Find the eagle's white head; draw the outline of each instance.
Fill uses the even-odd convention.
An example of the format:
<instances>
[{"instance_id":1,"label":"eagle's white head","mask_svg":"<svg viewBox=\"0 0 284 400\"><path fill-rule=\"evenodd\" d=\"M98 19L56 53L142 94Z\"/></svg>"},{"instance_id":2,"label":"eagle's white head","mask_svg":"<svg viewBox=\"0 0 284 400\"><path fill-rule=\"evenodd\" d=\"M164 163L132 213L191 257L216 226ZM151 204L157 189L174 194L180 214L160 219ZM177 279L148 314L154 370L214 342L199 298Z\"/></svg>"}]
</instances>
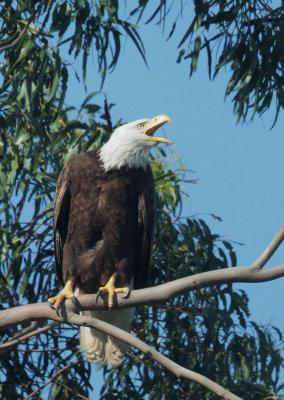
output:
<instances>
[{"instance_id":1,"label":"eagle's white head","mask_svg":"<svg viewBox=\"0 0 284 400\"><path fill-rule=\"evenodd\" d=\"M146 169L150 149L159 143L165 143L169 145L170 141L164 138L153 137L156 130L167 122L171 122L171 119L166 115L159 115L151 119L144 118L121 126L114 130L108 142L100 149L100 158L106 171L113 169L118 169L124 166L129 166L133 168L137 168L141 167Z\"/></svg>"}]
</instances>

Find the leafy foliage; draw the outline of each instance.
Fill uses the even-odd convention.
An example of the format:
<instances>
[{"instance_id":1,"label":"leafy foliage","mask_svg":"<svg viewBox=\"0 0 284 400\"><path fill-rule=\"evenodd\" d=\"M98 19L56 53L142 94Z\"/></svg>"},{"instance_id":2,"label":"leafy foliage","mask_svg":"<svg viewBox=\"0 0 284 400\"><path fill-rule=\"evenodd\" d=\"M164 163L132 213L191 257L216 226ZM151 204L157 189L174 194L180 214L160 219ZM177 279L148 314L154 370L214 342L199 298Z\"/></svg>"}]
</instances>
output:
<instances>
[{"instance_id":1,"label":"leafy foliage","mask_svg":"<svg viewBox=\"0 0 284 400\"><path fill-rule=\"evenodd\" d=\"M280 110L284 105L283 79L284 57L284 50L283 37L284 33L283 16L284 6L270 0L231 0L227 1L219 0L193 0L194 10L188 10L193 4L181 3L180 11L174 21L169 34L169 38L173 35L178 25L178 18L190 18L191 22L178 45L179 51L177 62L190 59L190 75L196 71L201 50L206 51L208 59L208 70L210 79L214 70L213 78L226 66L230 66L231 74L226 91L225 96L232 96L234 104L234 112L237 116L237 121L246 119L248 114L253 118L256 113L261 115L275 104L275 125ZM172 1L162 0L146 22L150 22L155 19L164 25L169 18L169 14L172 10ZM145 11L153 4L150 0L143 0L132 12L140 20ZM213 60L217 58L215 65Z\"/></svg>"},{"instance_id":2,"label":"leafy foliage","mask_svg":"<svg viewBox=\"0 0 284 400\"><path fill-rule=\"evenodd\" d=\"M61 111L57 121L47 135L43 136L41 131L33 132L27 130L24 137L18 136L20 140L16 142L13 137L13 154L8 140L2 142L4 155L1 162L1 229L0 233L1 281L0 292L1 308L13 307L22 304L46 300L50 294L55 295L59 289L54 275L53 264L52 214L52 197L57 177L65 157L76 151L86 151L101 144L108 136L111 130L108 104L102 109L98 104L97 122L90 116L90 124L79 122L81 113L76 121L68 121L65 110ZM90 365L82 365L82 355L78 348L78 338L77 331L70 327L59 326L49 330L46 334L35 337L11 351L0 350L2 368L0 392L3 399L10 399L13 392L13 398L18 398L40 387L66 364L75 363L64 375L60 374L55 381L54 387L50 388L51 399L73 398L70 388L76 393L86 393L89 386ZM20 330L35 330L47 324L39 322L32 325L27 323L2 333L2 341L5 342ZM96 105L86 102L82 110ZM11 180L6 181L7 175Z\"/></svg>"},{"instance_id":3,"label":"leafy foliage","mask_svg":"<svg viewBox=\"0 0 284 400\"><path fill-rule=\"evenodd\" d=\"M134 25L119 16L118 1L48 1L24 0L17 2L7 0L1 3L0 14L1 19L0 40L1 61L0 68L0 270L0 305L1 309L33 302L43 301L59 291L53 270L53 245L51 231L52 201L56 180L65 159L75 152L84 152L101 145L120 120L113 124L111 118L112 105L95 93L88 94L78 111L65 104L73 59L79 59L82 65L81 82L85 83L89 56L92 49L99 72L98 87L103 82L108 68L112 70L118 61L123 34L130 38L144 58L143 44ZM281 335L276 328L259 326L248 320L248 301L244 292L235 292L229 284L217 288L210 288L179 297L163 308L141 307L134 325L135 332L144 340L183 365L205 374L239 393L250 393L248 399L265 398L277 391L278 373L281 361L277 344ZM34 392L34 398L73 399L88 395L91 367L84 360L78 346L77 329L67 326L49 325L45 322L25 323L1 333L1 343L48 326L45 331L11 348L0 348L1 365L0 380L0 399L23 398ZM183 183L186 179L183 167L174 155L167 156L160 150L156 159L151 161L158 193L158 219L151 279L153 285L201 271L228 267L237 263L232 245L211 232L203 220L191 218L182 219ZM171 398L178 392L180 399L216 398L193 383L175 379L145 357L141 357L134 351L119 370L107 372L102 398L108 399L148 397L152 399ZM149 1L140 1L136 12L143 10ZM70 60L63 59L62 50L69 55ZM153 16L153 20L161 8Z\"/></svg>"}]
</instances>

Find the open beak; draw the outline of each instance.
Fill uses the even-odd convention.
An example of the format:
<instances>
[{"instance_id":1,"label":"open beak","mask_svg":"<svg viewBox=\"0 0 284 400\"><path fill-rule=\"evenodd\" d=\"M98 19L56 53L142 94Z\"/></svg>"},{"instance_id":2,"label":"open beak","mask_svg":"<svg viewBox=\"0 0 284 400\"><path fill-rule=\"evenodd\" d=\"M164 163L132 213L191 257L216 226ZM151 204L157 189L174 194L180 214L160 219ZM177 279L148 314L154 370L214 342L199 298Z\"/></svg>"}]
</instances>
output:
<instances>
[{"instance_id":1,"label":"open beak","mask_svg":"<svg viewBox=\"0 0 284 400\"><path fill-rule=\"evenodd\" d=\"M143 133L146 136L151 140L154 141L168 144L172 142L164 138L155 137L153 136L156 130L166 123L167 122L171 122L171 118L166 115L162 114L157 116L153 118L145 125L145 129Z\"/></svg>"}]
</instances>

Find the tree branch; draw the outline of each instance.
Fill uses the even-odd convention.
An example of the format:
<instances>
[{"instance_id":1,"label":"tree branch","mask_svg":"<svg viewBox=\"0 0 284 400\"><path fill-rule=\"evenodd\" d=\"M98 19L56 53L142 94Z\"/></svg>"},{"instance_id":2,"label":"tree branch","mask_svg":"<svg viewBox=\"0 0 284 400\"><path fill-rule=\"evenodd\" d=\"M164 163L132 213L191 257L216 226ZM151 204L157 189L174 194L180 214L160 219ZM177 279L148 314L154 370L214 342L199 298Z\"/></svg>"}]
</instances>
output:
<instances>
[{"instance_id":1,"label":"tree branch","mask_svg":"<svg viewBox=\"0 0 284 400\"><path fill-rule=\"evenodd\" d=\"M73 394L77 397L81 398L85 400L92 400L88 398L78 393L77 393L65 384L64 384L60 382L55 382L57 386L58 385L64 387L67 392L71 392Z\"/></svg>"},{"instance_id":2,"label":"tree branch","mask_svg":"<svg viewBox=\"0 0 284 400\"><path fill-rule=\"evenodd\" d=\"M282 227L274 238L264 251L255 261L252 265L256 268L261 269L267 262L272 256L280 245L284 239L284 224Z\"/></svg>"},{"instance_id":3,"label":"tree branch","mask_svg":"<svg viewBox=\"0 0 284 400\"><path fill-rule=\"evenodd\" d=\"M50 383L58 376L67 369L77 364L85 364L90 362L88 361L76 361L64 367L58 371L44 384L35 390L26 397L25 396L24 400L27 400L31 398L38 392L48 385Z\"/></svg>"},{"instance_id":4,"label":"tree branch","mask_svg":"<svg viewBox=\"0 0 284 400\"><path fill-rule=\"evenodd\" d=\"M253 265L248 267L237 267L219 270L210 271L179 279L154 287L132 291L128 299L123 298L120 293L114 300L113 309L119 309L142 305L157 305L162 304L173 298L186 292L192 291L200 288L229 283L240 282L248 282L253 283L269 281L284 276L284 264L264 270L257 270ZM29 321L35 321L44 318L60 322L64 322L68 313L90 310L108 310L107 298L99 298L97 302L95 293L77 296L75 305L68 299L62 307L62 316L57 316L54 310L49 307L49 303L38 303L30 304L0 311L0 329L8 328L6 327Z\"/></svg>"},{"instance_id":5,"label":"tree branch","mask_svg":"<svg viewBox=\"0 0 284 400\"><path fill-rule=\"evenodd\" d=\"M17 45L26 32L35 16L44 2L44 0L41 0L41 1L37 8L36 9L32 14L28 20L27 19L26 25L22 31L16 39L11 43L5 46L0 47L0 54L3 50L4 51Z\"/></svg>"},{"instance_id":6,"label":"tree branch","mask_svg":"<svg viewBox=\"0 0 284 400\"><path fill-rule=\"evenodd\" d=\"M10 340L5 343L1 344L0 345L0 356L8 351L10 351L12 347L14 347L17 345L33 336L38 335L47 331L47 330L55 328L58 324L58 322L55 322L51 324L38 329L34 329L34 324L33 324L29 327L18 333Z\"/></svg>"},{"instance_id":7,"label":"tree branch","mask_svg":"<svg viewBox=\"0 0 284 400\"><path fill-rule=\"evenodd\" d=\"M96 301L95 295L84 295L78 297L75 304L68 300L65 303L62 308L62 316L58 316L49 306L48 303L43 303L31 304L6 310L0 311L0 329L12 325L18 324L24 321L37 320L45 318L60 322L65 322L76 325L83 326L88 326L104 332L125 342L143 352L178 376L190 379L204 386L225 400L240 400L240 398L229 392L221 386L201 375L180 366L130 334L105 322L89 317L78 315L78 311L85 310L108 309L107 299L100 299ZM255 262L249 266L210 271L177 280L151 288L137 290L133 291L128 299L118 296L114 304L114 309L119 308L127 308L135 305L156 304L164 303L170 299L179 295L185 292L208 286L219 285L227 283L240 282L262 282L276 279L284 275L284 264L264 270L261 269L274 253L284 238L284 225L265 250ZM7 347L11 346L13 342L8 342ZM36 333L41 333L39 329Z\"/></svg>"},{"instance_id":8,"label":"tree branch","mask_svg":"<svg viewBox=\"0 0 284 400\"><path fill-rule=\"evenodd\" d=\"M73 313L68 313L68 322L75 325L84 326L88 326L104 332L136 348L166 368L178 377L184 377L200 384L224 399L225 400L241 400L238 396L234 395L218 384L200 374L183 367L171 360L129 333L124 331L123 330L105 322L94 318L79 315L72 312Z\"/></svg>"},{"instance_id":9,"label":"tree branch","mask_svg":"<svg viewBox=\"0 0 284 400\"><path fill-rule=\"evenodd\" d=\"M17 45L26 32L33 18L32 19L33 15L28 21L26 25L22 31L19 35L13 42L8 45L0 47L0 52L4 51Z\"/></svg>"},{"instance_id":10,"label":"tree branch","mask_svg":"<svg viewBox=\"0 0 284 400\"><path fill-rule=\"evenodd\" d=\"M173 298L184 293L205 287L230 283L239 282L255 283L273 280L284 276L284 264L263 270L261 269L274 253L284 239L284 225L275 237L256 261L249 266L235 267L204 272L187 277L179 279L154 287L132 291L128 299L126 299L119 295L115 298L114 305L114 309L119 308L125 308L142 305L155 305L164 303ZM96 296L92 294L77 296L75 305L68 299L62 308L62 317L57 316L55 312L45 303L30 304L0 311L0 329L26 321L35 321L43 318L52 319L55 321L62 322L66 319L66 315L71 312L108 309L107 299L100 298L96 302Z\"/></svg>"},{"instance_id":11,"label":"tree branch","mask_svg":"<svg viewBox=\"0 0 284 400\"><path fill-rule=\"evenodd\" d=\"M74 325L94 328L107 334L119 339L124 342L136 348L166 368L178 377L184 377L193 381L205 387L225 400L243 400L218 384L200 374L185 368L174 362L146 344L144 342L119 328L100 320L93 318L79 315L69 311L66 322ZM79 362L75 362L63 368L50 378L45 384L38 388L23 400L27 400L31 398L39 391L49 384L55 378L67 369ZM89 361L82 361L85 363Z\"/></svg>"}]
</instances>

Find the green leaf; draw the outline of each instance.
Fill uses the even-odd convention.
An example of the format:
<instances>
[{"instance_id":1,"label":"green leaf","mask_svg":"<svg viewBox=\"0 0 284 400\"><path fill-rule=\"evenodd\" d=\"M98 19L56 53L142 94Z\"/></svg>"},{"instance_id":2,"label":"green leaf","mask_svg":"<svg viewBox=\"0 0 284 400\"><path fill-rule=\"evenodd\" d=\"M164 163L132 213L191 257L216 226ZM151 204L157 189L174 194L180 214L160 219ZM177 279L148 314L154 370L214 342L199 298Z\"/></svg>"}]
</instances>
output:
<instances>
[{"instance_id":1,"label":"green leaf","mask_svg":"<svg viewBox=\"0 0 284 400\"><path fill-rule=\"evenodd\" d=\"M53 99L56 94L59 84L59 78L61 66L61 63L58 54L54 53L53 52L52 65L52 74L53 72L52 78L52 82L50 90L46 100L47 104L48 103Z\"/></svg>"},{"instance_id":2,"label":"green leaf","mask_svg":"<svg viewBox=\"0 0 284 400\"><path fill-rule=\"evenodd\" d=\"M202 37L198 36L195 41L194 48L194 50L191 57L192 57L191 70L191 74L196 70L198 61L199 54L201 46L201 38Z\"/></svg>"},{"instance_id":3,"label":"green leaf","mask_svg":"<svg viewBox=\"0 0 284 400\"><path fill-rule=\"evenodd\" d=\"M126 32L130 37L134 43L139 52L143 59L146 65L147 65L147 62L145 56L145 51L143 43L134 25L130 24L125 21L121 21L121 24L124 29Z\"/></svg>"}]
</instances>

